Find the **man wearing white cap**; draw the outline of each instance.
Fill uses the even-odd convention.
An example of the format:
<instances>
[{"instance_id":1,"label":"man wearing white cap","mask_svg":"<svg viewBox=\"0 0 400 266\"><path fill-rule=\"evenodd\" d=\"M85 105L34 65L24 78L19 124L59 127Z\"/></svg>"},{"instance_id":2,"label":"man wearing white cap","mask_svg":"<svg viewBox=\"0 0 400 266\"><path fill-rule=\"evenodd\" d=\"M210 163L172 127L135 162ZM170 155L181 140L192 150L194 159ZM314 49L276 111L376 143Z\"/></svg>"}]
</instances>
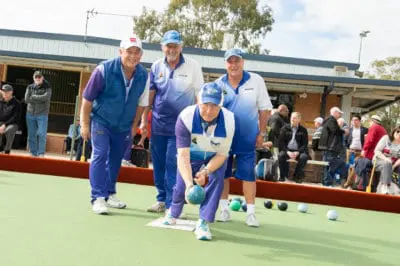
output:
<instances>
[{"instance_id":1,"label":"man wearing white cap","mask_svg":"<svg viewBox=\"0 0 400 266\"><path fill-rule=\"evenodd\" d=\"M80 118L81 124L81 134L84 140L91 139L93 149L89 172L91 188L92 209L95 214L108 214L108 207L117 208L125 208L126 204L119 200L116 196L116 182L124 152L131 141L131 137L135 134L137 126L143 111L149 102L148 75L146 69L139 64L143 53L141 41L135 34L120 42L119 57L102 62L93 72L84 91Z\"/></svg>"},{"instance_id":2,"label":"man wearing white cap","mask_svg":"<svg viewBox=\"0 0 400 266\"><path fill-rule=\"evenodd\" d=\"M152 64L150 72L150 91L149 102L152 107L151 134L151 153L153 165L154 181L157 191L156 202L146 210L150 212L163 212L170 207L172 199L172 194L176 179L177 167L176 155L177 155L175 128L176 122L181 111L188 106L195 103L196 96L204 82L201 67L197 62L182 54L182 49L183 42L181 34L175 30L168 30L164 35L161 41L161 45L164 56ZM140 128L147 129L147 114L150 107L145 111Z\"/></svg>"}]
</instances>

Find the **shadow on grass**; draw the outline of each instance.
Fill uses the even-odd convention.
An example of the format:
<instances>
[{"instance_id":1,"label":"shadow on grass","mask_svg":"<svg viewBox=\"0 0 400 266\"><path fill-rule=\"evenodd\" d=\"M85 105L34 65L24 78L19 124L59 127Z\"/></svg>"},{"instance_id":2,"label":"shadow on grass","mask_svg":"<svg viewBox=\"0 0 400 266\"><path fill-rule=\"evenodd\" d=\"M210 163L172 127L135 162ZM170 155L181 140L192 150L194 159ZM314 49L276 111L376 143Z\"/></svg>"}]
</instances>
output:
<instances>
[{"instance_id":1,"label":"shadow on grass","mask_svg":"<svg viewBox=\"0 0 400 266\"><path fill-rule=\"evenodd\" d=\"M243 222L235 221L227 223L215 223L212 228L215 241L221 242L225 241L242 245L247 245L261 247L265 247L266 253L248 254L242 254L252 259L278 262L287 260L289 258L308 259L312 261L320 261L321 263L332 262L341 265L397 265L396 263L390 264L386 264L374 258L374 253L381 252L365 246L364 243L372 243L376 245L381 245L384 249L396 247L400 244L396 242L373 239L366 237L335 233L324 233L312 230L302 229L300 230L289 226L269 224L258 228L249 228Z\"/></svg>"}]
</instances>

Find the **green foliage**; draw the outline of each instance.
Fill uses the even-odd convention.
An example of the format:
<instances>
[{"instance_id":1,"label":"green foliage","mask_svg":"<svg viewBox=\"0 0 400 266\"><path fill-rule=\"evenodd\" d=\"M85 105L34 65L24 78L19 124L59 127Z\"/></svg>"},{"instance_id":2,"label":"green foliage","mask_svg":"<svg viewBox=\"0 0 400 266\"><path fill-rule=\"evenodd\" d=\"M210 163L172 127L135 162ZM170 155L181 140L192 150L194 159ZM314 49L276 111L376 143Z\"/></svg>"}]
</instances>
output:
<instances>
[{"instance_id":1,"label":"green foliage","mask_svg":"<svg viewBox=\"0 0 400 266\"><path fill-rule=\"evenodd\" d=\"M383 60L377 60L373 61L371 65L372 69L367 72L367 77L370 78L375 79L396 80L400 80L400 57L389 57ZM395 126L400 124L400 101L397 101L387 106L381 108L369 113L369 117L375 114L381 116L382 120L382 124L386 129L389 133Z\"/></svg>"},{"instance_id":2,"label":"green foliage","mask_svg":"<svg viewBox=\"0 0 400 266\"><path fill-rule=\"evenodd\" d=\"M268 50L261 50L259 39L265 37L268 32L272 30L273 19L270 7L266 5L261 6L258 0L233 0L229 1L221 0L171 0L166 10L160 13L143 8L142 15L133 17L134 23L134 30L142 39L152 43L159 43L164 32L173 29L178 30L183 35L185 46L202 48L221 49L224 35L224 33L230 33L234 35L234 41L237 47L245 48L251 53L268 53Z\"/></svg>"},{"instance_id":3,"label":"green foliage","mask_svg":"<svg viewBox=\"0 0 400 266\"><path fill-rule=\"evenodd\" d=\"M400 124L400 105L399 101L396 102L391 104L385 107L380 108L375 111L368 113L368 114L365 118L369 118L373 115L379 115L382 119L382 126L389 132L398 125ZM368 127L368 124L366 120L363 124L363 125Z\"/></svg>"},{"instance_id":4,"label":"green foliage","mask_svg":"<svg viewBox=\"0 0 400 266\"><path fill-rule=\"evenodd\" d=\"M370 78L376 79L393 80L400 80L400 57L389 57L383 60L377 60L373 61L371 65L372 69L371 70L367 72L367 77Z\"/></svg>"}]
</instances>

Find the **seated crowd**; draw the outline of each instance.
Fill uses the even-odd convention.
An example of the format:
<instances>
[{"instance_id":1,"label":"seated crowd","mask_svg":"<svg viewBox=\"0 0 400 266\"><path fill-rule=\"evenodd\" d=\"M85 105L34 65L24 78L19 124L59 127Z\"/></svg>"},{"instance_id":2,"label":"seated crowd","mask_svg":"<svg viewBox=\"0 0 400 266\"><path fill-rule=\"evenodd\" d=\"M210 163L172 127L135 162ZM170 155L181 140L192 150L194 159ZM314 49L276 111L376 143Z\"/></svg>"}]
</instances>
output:
<instances>
[{"instance_id":1,"label":"seated crowd","mask_svg":"<svg viewBox=\"0 0 400 266\"><path fill-rule=\"evenodd\" d=\"M270 141L266 142L264 146L274 150L275 158L279 163L279 181L294 181L300 183L304 178L304 168L310 158L314 164L318 161L326 162L321 180L323 186L334 186L364 190L369 184L369 179L374 171L375 177L373 184L378 193L389 194L398 194L398 177L400 170L400 125L393 129L389 136L386 131L379 116L375 115L371 116L371 126L367 129L361 125L361 117L353 114L350 127L342 117L343 112L337 107L330 108L330 115L325 119L319 117L314 119L315 131L312 137L310 153L308 149L308 134L305 128L300 125L301 113L293 112L290 118L290 122L287 121L288 111L286 106L281 104L271 118L269 122ZM297 161L292 177L289 177L289 161Z\"/></svg>"}]
</instances>

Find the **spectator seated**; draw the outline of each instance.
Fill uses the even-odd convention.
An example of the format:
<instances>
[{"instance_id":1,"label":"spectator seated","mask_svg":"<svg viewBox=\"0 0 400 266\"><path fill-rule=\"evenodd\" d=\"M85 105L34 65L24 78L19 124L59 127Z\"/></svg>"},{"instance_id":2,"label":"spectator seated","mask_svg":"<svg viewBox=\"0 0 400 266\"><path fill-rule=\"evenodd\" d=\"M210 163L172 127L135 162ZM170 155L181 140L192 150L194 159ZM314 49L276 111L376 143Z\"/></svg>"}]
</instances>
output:
<instances>
[{"instance_id":1,"label":"spectator seated","mask_svg":"<svg viewBox=\"0 0 400 266\"><path fill-rule=\"evenodd\" d=\"M377 171L381 172L377 192L384 194L393 194L395 187L398 189L397 185L392 180L393 173L397 171L400 166L400 126L393 129L390 135L385 135L380 139L375 148L374 153L374 165Z\"/></svg>"},{"instance_id":2,"label":"spectator seated","mask_svg":"<svg viewBox=\"0 0 400 266\"><path fill-rule=\"evenodd\" d=\"M79 138L81 138L80 133L80 128L79 121L77 121L77 123L75 126L75 134L74 131L74 124L71 124L69 127L68 134L64 141L64 147L63 152L67 152L67 153L71 152L72 139L75 138L74 146L74 150L76 153L79 142Z\"/></svg>"},{"instance_id":3,"label":"spectator seated","mask_svg":"<svg viewBox=\"0 0 400 266\"><path fill-rule=\"evenodd\" d=\"M307 160L307 162L303 170L304 174L303 182L312 183L322 183L322 179L323 173L325 168L329 166L329 163L324 161L312 160ZM289 176L293 176L298 161L293 159L288 159L287 161L289 164Z\"/></svg>"},{"instance_id":4,"label":"spectator seated","mask_svg":"<svg viewBox=\"0 0 400 266\"><path fill-rule=\"evenodd\" d=\"M300 125L301 118L301 114L297 112L293 112L291 116L290 122L291 124L283 126L280 132L279 139L279 154L278 156L280 175L279 181L285 181L286 178L289 178L289 165L287 161L289 159L298 161L295 169L293 175L293 180L299 183L301 183L303 179L304 175L303 171L309 158L308 151L308 132L304 127Z\"/></svg>"},{"instance_id":5,"label":"spectator seated","mask_svg":"<svg viewBox=\"0 0 400 266\"><path fill-rule=\"evenodd\" d=\"M21 111L21 107L19 101L17 101L13 95L13 89L11 85L6 84L1 87L0 94L0 152L4 152L5 154L9 154L18 128L18 124L20 120Z\"/></svg>"}]
</instances>

